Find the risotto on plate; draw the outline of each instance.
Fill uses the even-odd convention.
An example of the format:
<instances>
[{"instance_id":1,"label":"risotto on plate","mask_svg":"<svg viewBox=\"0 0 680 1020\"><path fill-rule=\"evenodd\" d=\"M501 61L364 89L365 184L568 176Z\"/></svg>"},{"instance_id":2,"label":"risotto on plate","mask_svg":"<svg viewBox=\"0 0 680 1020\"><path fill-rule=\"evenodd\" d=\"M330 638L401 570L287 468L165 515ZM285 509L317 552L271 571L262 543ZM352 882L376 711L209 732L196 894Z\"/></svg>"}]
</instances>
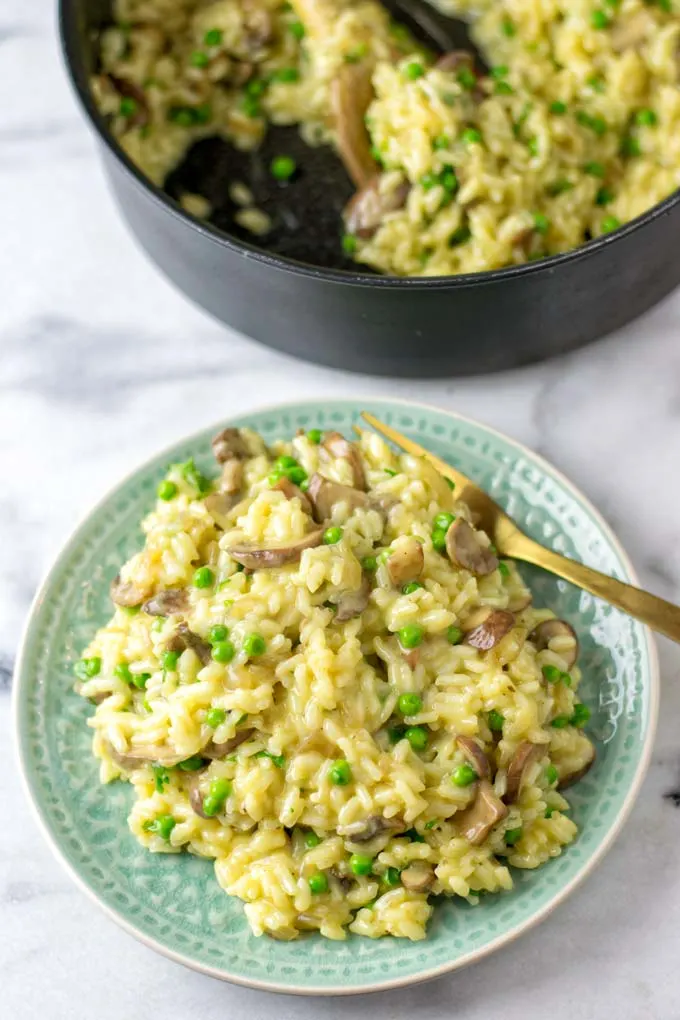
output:
<instances>
[{"instance_id":1,"label":"risotto on plate","mask_svg":"<svg viewBox=\"0 0 680 1020\"><path fill-rule=\"evenodd\" d=\"M513 869L534 869L560 853L578 834L562 791L590 768L596 752L583 730L590 712L579 700L578 642L572 626L534 603L513 563L502 561L446 479L419 458L395 455L380 437L365 432L355 444L338 433L313 430L267 448L255 431L226 428L212 441L219 472L211 481L190 461L172 466L159 486L156 506L143 523L145 546L122 567L111 588L114 612L75 665L78 692L97 705L90 721L102 782L124 779L135 788L129 826L136 838L153 853L189 852L213 860L217 880L227 894L241 898L253 933L288 940L314 930L333 940L354 934L422 939L437 896L461 897L469 902L513 887Z\"/></svg>"}]
</instances>

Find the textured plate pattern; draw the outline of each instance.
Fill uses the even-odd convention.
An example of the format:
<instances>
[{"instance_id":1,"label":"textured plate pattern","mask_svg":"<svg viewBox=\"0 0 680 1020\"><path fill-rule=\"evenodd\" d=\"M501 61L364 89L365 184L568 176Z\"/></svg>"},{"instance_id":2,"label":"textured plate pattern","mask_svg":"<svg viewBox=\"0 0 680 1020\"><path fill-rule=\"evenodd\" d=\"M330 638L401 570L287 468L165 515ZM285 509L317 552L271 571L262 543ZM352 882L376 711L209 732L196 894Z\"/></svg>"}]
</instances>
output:
<instances>
[{"instance_id":1,"label":"textured plate pattern","mask_svg":"<svg viewBox=\"0 0 680 1020\"><path fill-rule=\"evenodd\" d=\"M313 937L295 944L251 936L239 901L225 896L217 885L210 862L187 856L150 855L138 845L125 824L132 792L123 784L100 787L86 722L92 707L73 693L72 665L94 631L109 615L108 585L122 562L142 544L138 523L153 504L155 488L168 462L194 456L201 468L210 469L210 433L203 433L164 453L129 477L90 515L61 554L37 600L26 633L17 680L17 716L20 753L31 796L55 848L84 885L114 917L157 948L201 969L244 983L298 992L359 991L421 978L440 968L451 969L493 948L548 910L601 854L643 772L655 722L657 681L654 650L643 627L567 584L526 567L525 573L538 604L546 604L576 625L580 637L584 700L594 709L589 731L598 744L597 766L569 795L581 837L561 856L534 872L515 872L515 890L486 899L475 909L457 900L438 905L425 942L352 938L340 944ZM484 486L535 539L626 581L630 579L623 556L610 533L589 505L558 474L521 447L482 426L436 410L394 402L373 401L364 406L452 462ZM349 434L360 413L358 405L348 400L276 408L240 417L231 423L257 428L267 441L287 437L299 427L335 428Z\"/></svg>"}]
</instances>

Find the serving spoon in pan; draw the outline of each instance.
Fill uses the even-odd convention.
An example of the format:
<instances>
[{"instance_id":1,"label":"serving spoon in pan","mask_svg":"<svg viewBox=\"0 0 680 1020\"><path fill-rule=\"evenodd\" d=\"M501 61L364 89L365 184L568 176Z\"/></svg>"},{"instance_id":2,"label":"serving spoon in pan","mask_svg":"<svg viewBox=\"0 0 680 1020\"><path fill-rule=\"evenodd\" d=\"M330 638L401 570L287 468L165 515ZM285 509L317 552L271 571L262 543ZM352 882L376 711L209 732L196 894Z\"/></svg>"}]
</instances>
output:
<instances>
[{"instance_id":1,"label":"serving spoon in pan","mask_svg":"<svg viewBox=\"0 0 680 1020\"><path fill-rule=\"evenodd\" d=\"M163 190L178 202L186 192L201 195L211 204L209 222L243 241L263 247L277 254L325 268L355 270L356 264L341 243L344 227L343 212L363 182L351 154L342 156L330 145L309 146L303 139L297 125L270 125L262 143L254 152L244 152L219 136L208 137L194 144L181 162L166 178ZM437 56L462 51L470 53L472 64L481 74L487 69L483 59L469 37L466 22L443 15L423 0L382 0L383 5L397 22L405 26L416 40ZM237 216L241 209L230 193L234 181L242 182L252 194L254 206L266 214L272 227L259 238L238 222ZM283 154L295 162L295 173L287 181L276 181L271 172L272 161ZM323 4L297 0L296 7L304 5L312 13L316 7L322 11ZM359 121L368 145L361 109ZM344 69L350 75L357 65L348 65Z\"/></svg>"},{"instance_id":2,"label":"serving spoon in pan","mask_svg":"<svg viewBox=\"0 0 680 1020\"><path fill-rule=\"evenodd\" d=\"M456 495L478 517L481 528L487 533L500 555L539 566L600 598L674 641L680 643L680 607L652 594L615 579L544 547L524 534L496 502L461 472L404 435L384 423L368 412L362 412L363 419L385 438L415 457L422 457L442 475L454 483Z\"/></svg>"}]
</instances>

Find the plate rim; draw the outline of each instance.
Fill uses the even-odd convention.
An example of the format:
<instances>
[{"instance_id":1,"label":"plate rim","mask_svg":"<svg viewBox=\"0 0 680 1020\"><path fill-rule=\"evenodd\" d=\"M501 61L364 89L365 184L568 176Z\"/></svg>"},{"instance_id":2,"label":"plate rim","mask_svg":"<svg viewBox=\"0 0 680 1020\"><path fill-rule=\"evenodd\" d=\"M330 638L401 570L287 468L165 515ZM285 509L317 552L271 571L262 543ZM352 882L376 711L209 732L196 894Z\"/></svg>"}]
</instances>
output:
<instances>
[{"instance_id":1,"label":"plate rim","mask_svg":"<svg viewBox=\"0 0 680 1020\"><path fill-rule=\"evenodd\" d=\"M291 995L333 997L375 993L416 985L433 980L475 963L508 945L542 922L586 880L602 861L620 834L635 804L650 763L658 722L660 690L660 671L657 645L651 628L641 623L649 664L648 689L649 705L647 729L633 779L614 822L591 857L567 883L530 917L497 936L487 944L417 974L391 978L368 985L300 986L234 975L221 968L202 963L142 932L119 911L104 902L66 857L35 797L29 771L26 734L21 727L22 693L28 682L25 676L29 641L35 618L54 574L75 545L82 528L132 477L147 470L157 460L169 455L180 444L193 443L208 432L222 428L241 417L315 406L322 402L331 409L333 404L400 405L407 409L433 412L478 428L508 444L554 478L587 509L623 564L632 583L639 586L639 578L629 555L610 525L586 495L556 466L522 442L475 418L427 402L366 394L355 397L321 393L317 396L249 408L176 439L120 476L77 521L48 563L31 603L19 640L12 685L11 729L21 784L36 822L52 853L78 887L117 925L147 947L179 964L221 981L256 990Z\"/></svg>"}]
</instances>

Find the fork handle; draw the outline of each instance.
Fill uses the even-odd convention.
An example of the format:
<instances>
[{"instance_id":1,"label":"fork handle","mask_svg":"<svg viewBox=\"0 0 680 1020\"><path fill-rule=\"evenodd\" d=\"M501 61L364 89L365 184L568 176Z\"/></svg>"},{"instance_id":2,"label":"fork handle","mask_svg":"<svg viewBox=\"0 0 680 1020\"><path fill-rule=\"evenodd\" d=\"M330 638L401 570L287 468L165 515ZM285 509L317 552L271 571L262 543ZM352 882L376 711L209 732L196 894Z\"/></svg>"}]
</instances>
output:
<instances>
[{"instance_id":1,"label":"fork handle","mask_svg":"<svg viewBox=\"0 0 680 1020\"><path fill-rule=\"evenodd\" d=\"M617 580L544 547L522 534L510 536L502 552L510 557L539 566L608 602L674 641L680 643L680 607L652 594Z\"/></svg>"}]
</instances>

